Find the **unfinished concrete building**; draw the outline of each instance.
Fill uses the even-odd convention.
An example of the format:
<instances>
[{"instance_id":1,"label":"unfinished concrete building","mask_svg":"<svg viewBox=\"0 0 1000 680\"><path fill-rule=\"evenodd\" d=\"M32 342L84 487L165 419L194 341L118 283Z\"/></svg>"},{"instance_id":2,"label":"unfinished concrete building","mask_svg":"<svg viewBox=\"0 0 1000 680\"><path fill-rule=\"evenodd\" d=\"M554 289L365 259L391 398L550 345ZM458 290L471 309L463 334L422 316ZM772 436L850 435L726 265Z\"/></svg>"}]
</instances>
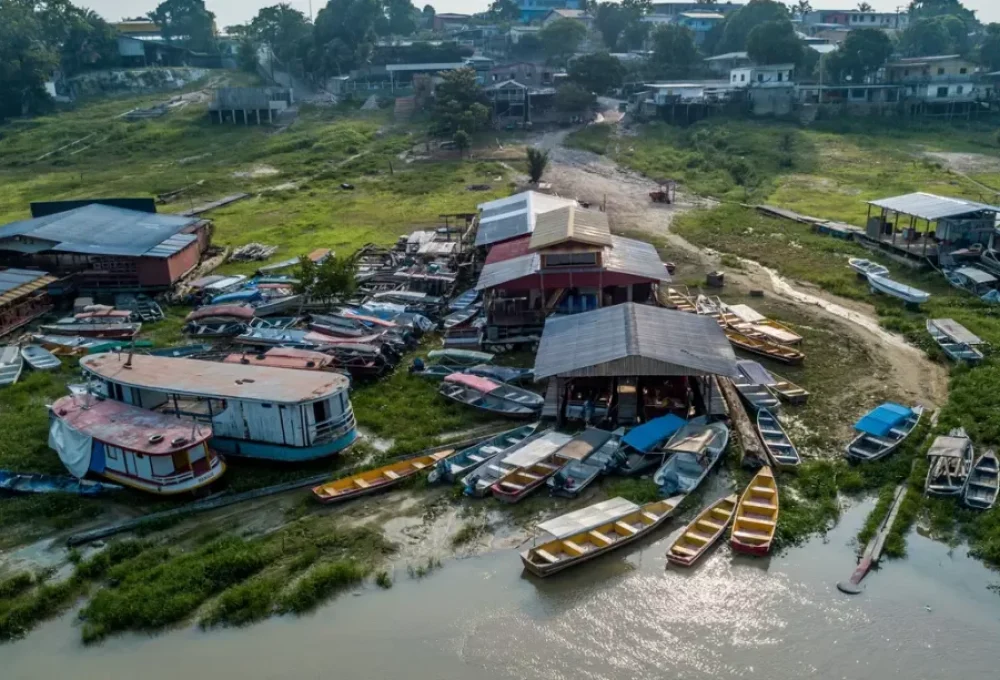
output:
<instances>
[{"instance_id":1,"label":"unfinished concrete building","mask_svg":"<svg viewBox=\"0 0 1000 680\"><path fill-rule=\"evenodd\" d=\"M209 115L212 122L224 123L229 122L237 124L270 124L276 122L280 115L294 104L293 91L289 88L267 87L232 87L215 89L214 97L209 107Z\"/></svg>"}]
</instances>

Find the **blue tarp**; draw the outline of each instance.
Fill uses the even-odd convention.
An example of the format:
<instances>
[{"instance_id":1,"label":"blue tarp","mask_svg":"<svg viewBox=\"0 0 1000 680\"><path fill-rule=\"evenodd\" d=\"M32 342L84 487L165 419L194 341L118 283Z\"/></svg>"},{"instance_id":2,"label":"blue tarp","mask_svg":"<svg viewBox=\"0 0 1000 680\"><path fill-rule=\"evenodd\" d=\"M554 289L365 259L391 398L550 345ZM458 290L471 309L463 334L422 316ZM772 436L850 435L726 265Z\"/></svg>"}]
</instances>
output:
<instances>
[{"instance_id":1,"label":"blue tarp","mask_svg":"<svg viewBox=\"0 0 1000 680\"><path fill-rule=\"evenodd\" d=\"M860 419L855 426L855 430L875 436L885 436L891 429L907 419L913 414L911 408L888 402L879 406Z\"/></svg>"},{"instance_id":2,"label":"blue tarp","mask_svg":"<svg viewBox=\"0 0 1000 680\"><path fill-rule=\"evenodd\" d=\"M685 420L673 414L669 414L652 420L629 431L623 439L623 443L641 452L646 453L665 441L685 424Z\"/></svg>"}]
</instances>

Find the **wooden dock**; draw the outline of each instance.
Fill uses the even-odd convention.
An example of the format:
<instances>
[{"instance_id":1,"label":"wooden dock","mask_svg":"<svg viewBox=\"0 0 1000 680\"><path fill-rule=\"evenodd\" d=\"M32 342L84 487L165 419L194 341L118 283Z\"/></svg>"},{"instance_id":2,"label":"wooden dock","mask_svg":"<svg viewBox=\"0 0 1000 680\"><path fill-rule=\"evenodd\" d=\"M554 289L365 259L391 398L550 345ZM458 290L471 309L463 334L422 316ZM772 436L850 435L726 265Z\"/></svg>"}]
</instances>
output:
<instances>
[{"instance_id":1,"label":"wooden dock","mask_svg":"<svg viewBox=\"0 0 1000 680\"><path fill-rule=\"evenodd\" d=\"M251 195L247 193L237 193L192 208L179 214L189 217L199 216L205 213L247 198Z\"/></svg>"},{"instance_id":2,"label":"wooden dock","mask_svg":"<svg viewBox=\"0 0 1000 680\"><path fill-rule=\"evenodd\" d=\"M863 553L856 569L848 581L837 582L837 588L847 594L859 594L862 590L860 583L873 566L879 562L889 533L894 523L906 494L907 488L904 483L897 487L892 505L886 517L879 526L874 537L868 543Z\"/></svg>"}]
</instances>

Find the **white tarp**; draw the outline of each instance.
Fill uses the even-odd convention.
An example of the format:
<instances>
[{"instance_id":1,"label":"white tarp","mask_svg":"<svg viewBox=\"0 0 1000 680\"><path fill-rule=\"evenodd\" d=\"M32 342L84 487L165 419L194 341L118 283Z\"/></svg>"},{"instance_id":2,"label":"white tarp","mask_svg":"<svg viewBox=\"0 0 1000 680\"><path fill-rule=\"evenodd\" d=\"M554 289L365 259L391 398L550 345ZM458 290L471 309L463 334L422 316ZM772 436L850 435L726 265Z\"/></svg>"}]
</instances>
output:
<instances>
[{"instance_id":1,"label":"white tarp","mask_svg":"<svg viewBox=\"0 0 1000 680\"><path fill-rule=\"evenodd\" d=\"M551 535L556 538L561 538L592 529L615 520L640 508L637 504L620 497L616 497L576 511L548 520L537 525L538 529Z\"/></svg>"},{"instance_id":2,"label":"white tarp","mask_svg":"<svg viewBox=\"0 0 1000 680\"><path fill-rule=\"evenodd\" d=\"M83 478L87 473L90 467L92 447L92 437L75 430L63 421L54 417L51 421L48 446L56 451L69 472L78 478Z\"/></svg>"}]
</instances>

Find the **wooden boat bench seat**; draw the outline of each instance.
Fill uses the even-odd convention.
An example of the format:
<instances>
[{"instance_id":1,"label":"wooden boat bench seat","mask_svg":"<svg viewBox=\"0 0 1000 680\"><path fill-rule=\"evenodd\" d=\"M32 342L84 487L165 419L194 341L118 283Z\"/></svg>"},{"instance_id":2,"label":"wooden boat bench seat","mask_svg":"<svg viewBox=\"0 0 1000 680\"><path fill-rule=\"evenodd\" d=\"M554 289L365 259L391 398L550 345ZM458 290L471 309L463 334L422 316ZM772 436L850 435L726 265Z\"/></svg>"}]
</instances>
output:
<instances>
[{"instance_id":1,"label":"wooden boat bench seat","mask_svg":"<svg viewBox=\"0 0 1000 680\"><path fill-rule=\"evenodd\" d=\"M697 526L703 526L713 533L723 528L723 524L713 522L708 519L702 519L697 522Z\"/></svg>"},{"instance_id":2,"label":"wooden boat bench seat","mask_svg":"<svg viewBox=\"0 0 1000 680\"><path fill-rule=\"evenodd\" d=\"M419 462L414 461L413 463L412 461L412 466L419 470L425 468L426 464Z\"/></svg>"},{"instance_id":3,"label":"wooden boat bench seat","mask_svg":"<svg viewBox=\"0 0 1000 680\"><path fill-rule=\"evenodd\" d=\"M699 532L692 530L688 530L690 531L685 532L684 536L687 540L691 541L695 541L701 543L706 543L710 540L711 536L709 535L705 535Z\"/></svg>"},{"instance_id":4,"label":"wooden boat bench seat","mask_svg":"<svg viewBox=\"0 0 1000 680\"><path fill-rule=\"evenodd\" d=\"M560 466L551 464L549 463L541 462L536 464L536 467L542 468L547 470L552 471L558 470Z\"/></svg>"},{"instance_id":5,"label":"wooden boat bench seat","mask_svg":"<svg viewBox=\"0 0 1000 680\"><path fill-rule=\"evenodd\" d=\"M358 478L354 480L353 480L356 485L364 489L368 488L372 485L365 480Z\"/></svg>"},{"instance_id":6,"label":"wooden boat bench seat","mask_svg":"<svg viewBox=\"0 0 1000 680\"><path fill-rule=\"evenodd\" d=\"M752 514L748 513L739 519L752 523L770 526L775 526L775 521L770 517L757 514Z\"/></svg>"},{"instance_id":7,"label":"wooden boat bench seat","mask_svg":"<svg viewBox=\"0 0 1000 680\"><path fill-rule=\"evenodd\" d=\"M659 517L650 513L646 511L642 511L641 515L646 518L653 522L659 521Z\"/></svg>"},{"instance_id":8,"label":"wooden boat bench seat","mask_svg":"<svg viewBox=\"0 0 1000 680\"><path fill-rule=\"evenodd\" d=\"M383 472L387 478L388 477L393 480L399 479L402 476L397 473L391 470L387 470Z\"/></svg>"},{"instance_id":9,"label":"wooden boat bench seat","mask_svg":"<svg viewBox=\"0 0 1000 680\"><path fill-rule=\"evenodd\" d=\"M514 490L515 491L521 491L525 489L525 486L510 482L505 481L501 483L502 487Z\"/></svg>"},{"instance_id":10,"label":"wooden boat bench seat","mask_svg":"<svg viewBox=\"0 0 1000 680\"><path fill-rule=\"evenodd\" d=\"M607 545L611 545L614 541L604 534L596 530L589 531L589 536Z\"/></svg>"},{"instance_id":11,"label":"wooden boat bench seat","mask_svg":"<svg viewBox=\"0 0 1000 680\"><path fill-rule=\"evenodd\" d=\"M671 549L672 552L678 553L683 555L692 556L696 555L698 551L682 546L678 545L674 545Z\"/></svg>"},{"instance_id":12,"label":"wooden boat bench seat","mask_svg":"<svg viewBox=\"0 0 1000 680\"><path fill-rule=\"evenodd\" d=\"M755 486L751 488L754 493L758 493L770 495L773 495L774 491L772 488L768 487Z\"/></svg>"},{"instance_id":13,"label":"wooden boat bench seat","mask_svg":"<svg viewBox=\"0 0 1000 680\"><path fill-rule=\"evenodd\" d=\"M621 521L615 522L614 527L622 532L627 536L633 535L638 532L635 528Z\"/></svg>"},{"instance_id":14,"label":"wooden boat bench seat","mask_svg":"<svg viewBox=\"0 0 1000 680\"><path fill-rule=\"evenodd\" d=\"M717 507L712 509L712 514L717 516L728 521L731 516L732 512Z\"/></svg>"},{"instance_id":15,"label":"wooden boat bench seat","mask_svg":"<svg viewBox=\"0 0 1000 680\"><path fill-rule=\"evenodd\" d=\"M582 547L574 542L570 540L564 540L563 543L564 547L569 549L571 551L581 555L585 554L588 551Z\"/></svg>"},{"instance_id":16,"label":"wooden boat bench seat","mask_svg":"<svg viewBox=\"0 0 1000 680\"><path fill-rule=\"evenodd\" d=\"M474 462L479 463L486 459L482 457L474 454L468 454L468 459Z\"/></svg>"},{"instance_id":17,"label":"wooden boat bench seat","mask_svg":"<svg viewBox=\"0 0 1000 680\"><path fill-rule=\"evenodd\" d=\"M541 558L550 563L554 563L559 561L559 559L547 551L540 548L535 550L535 555Z\"/></svg>"},{"instance_id":18,"label":"wooden boat bench seat","mask_svg":"<svg viewBox=\"0 0 1000 680\"><path fill-rule=\"evenodd\" d=\"M748 500L743 500L743 505L747 507L752 507L765 509L770 510L775 510L778 508L773 504L768 502L764 502L755 500Z\"/></svg>"},{"instance_id":19,"label":"wooden boat bench seat","mask_svg":"<svg viewBox=\"0 0 1000 680\"><path fill-rule=\"evenodd\" d=\"M479 450L488 455L494 455L499 453L503 451L503 449L498 447L492 446L486 446Z\"/></svg>"},{"instance_id":20,"label":"wooden boat bench seat","mask_svg":"<svg viewBox=\"0 0 1000 680\"><path fill-rule=\"evenodd\" d=\"M533 481L537 481L541 479L541 477L532 473L525 471L519 472L519 476L527 479Z\"/></svg>"}]
</instances>

